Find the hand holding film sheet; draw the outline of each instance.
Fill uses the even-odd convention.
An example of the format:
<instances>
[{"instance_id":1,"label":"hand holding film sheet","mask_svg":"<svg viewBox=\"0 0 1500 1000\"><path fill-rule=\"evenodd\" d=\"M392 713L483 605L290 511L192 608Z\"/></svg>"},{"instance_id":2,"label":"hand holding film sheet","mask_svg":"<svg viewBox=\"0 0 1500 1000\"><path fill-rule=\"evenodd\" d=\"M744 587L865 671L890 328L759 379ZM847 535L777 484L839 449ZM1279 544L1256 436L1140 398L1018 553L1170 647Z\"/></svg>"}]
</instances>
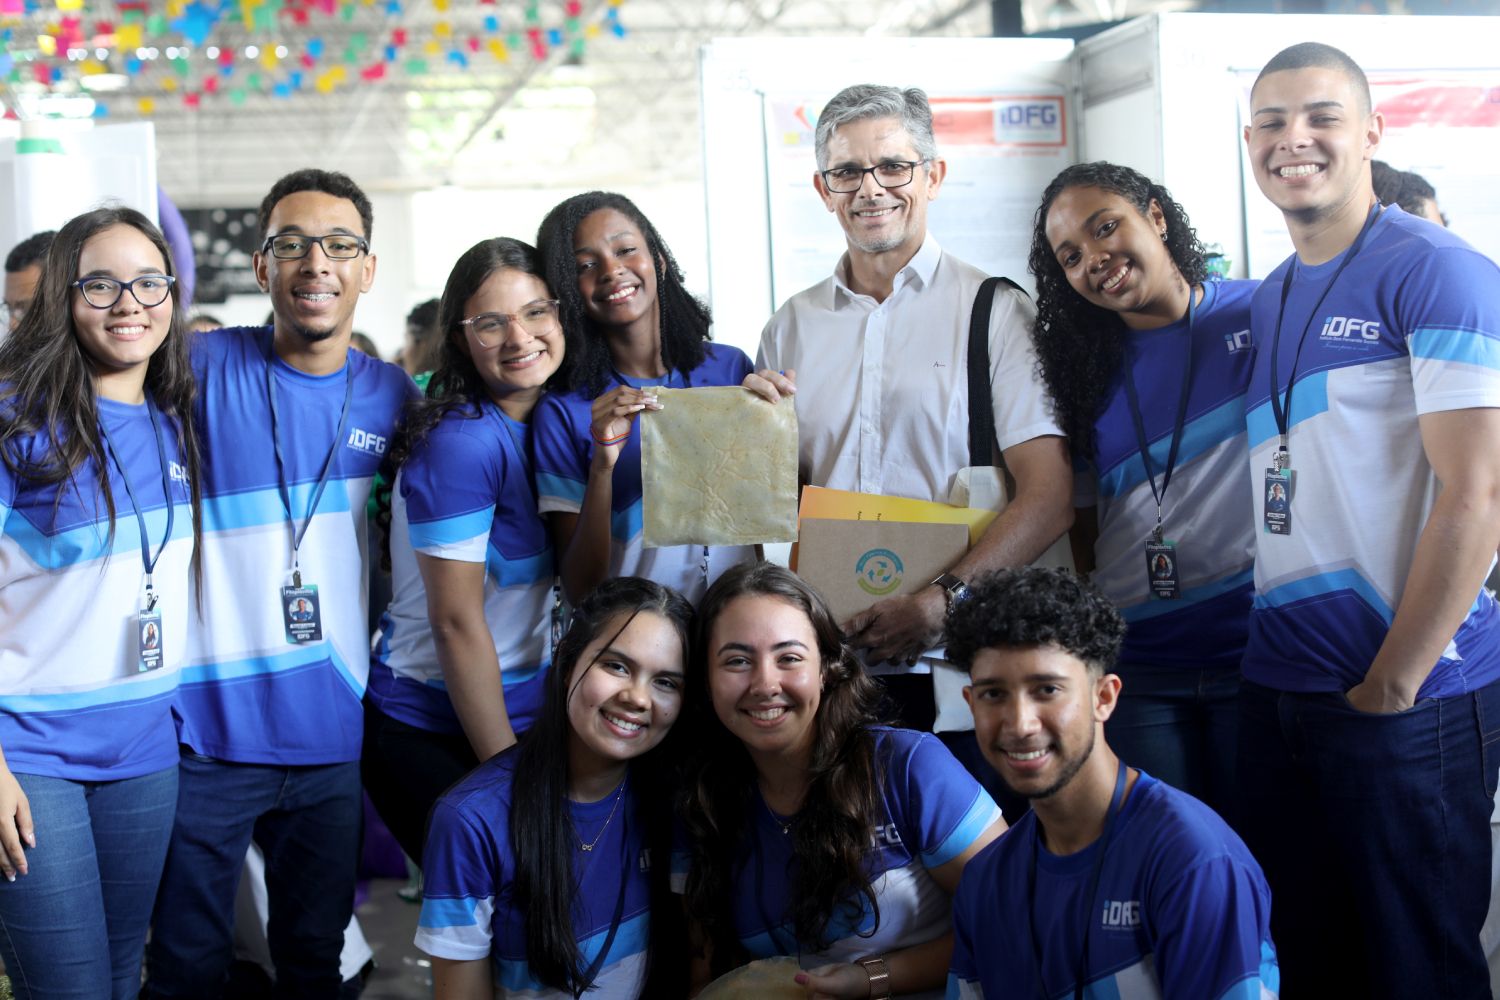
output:
<instances>
[{"instance_id":1,"label":"hand holding film sheet","mask_svg":"<svg viewBox=\"0 0 1500 1000\"><path fill-rule=\"evenodd\" d=\"M644 548L689 544L719 546L795 541L797 537L797 420L791 401L774 404L742 386L656 390L663 409L641 412Z\"/></svg>"}]
</instances>

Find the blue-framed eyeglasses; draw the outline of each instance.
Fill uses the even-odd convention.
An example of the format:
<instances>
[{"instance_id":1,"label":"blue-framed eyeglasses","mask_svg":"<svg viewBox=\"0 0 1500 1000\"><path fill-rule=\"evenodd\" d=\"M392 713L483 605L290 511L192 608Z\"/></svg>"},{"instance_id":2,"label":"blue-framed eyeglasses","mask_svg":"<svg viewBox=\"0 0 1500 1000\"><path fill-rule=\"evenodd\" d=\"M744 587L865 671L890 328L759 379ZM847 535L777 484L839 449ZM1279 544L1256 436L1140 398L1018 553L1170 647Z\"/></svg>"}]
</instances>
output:
<instances>
[{"instance_id":1,"label":"blue-framed eyeglasses","mask_svg":"<svg viewBox=\"0 0 1500 1000\"><path fill-rule=\"evenodd\" d=\"M167 299L176 277L157 274L141 276L128 281L99 276L81 279L71 284L81 291L87 303L95 308L104 309L110 308L118 303L127 289L141 306L148 308L159 305Z\"/></svg>"}]
</instances>

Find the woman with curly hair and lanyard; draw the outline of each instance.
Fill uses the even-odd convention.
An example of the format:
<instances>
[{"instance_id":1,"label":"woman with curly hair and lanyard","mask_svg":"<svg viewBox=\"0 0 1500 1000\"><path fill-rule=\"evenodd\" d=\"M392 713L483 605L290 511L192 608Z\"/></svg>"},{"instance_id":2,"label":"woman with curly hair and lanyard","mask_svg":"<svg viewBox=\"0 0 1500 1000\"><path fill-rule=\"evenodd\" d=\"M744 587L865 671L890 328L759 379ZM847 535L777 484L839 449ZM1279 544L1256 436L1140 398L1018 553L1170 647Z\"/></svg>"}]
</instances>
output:
<instances>
[{"instance_id":1,"label":"woman with curly hair and lanyard","mask_svg":"<svg viewBox=\"0 0 1500 1000\"><path fill-rule=\"evenodd\" d=\"M1236 732L1236 701L1253 591L1254 528L1248 483L1244 400L1252 359L1248 316L1255 282L1210 280L1204 250L1185 212L1163 187L1128 167L1098 162L1069 166L1050 183L1036 214L1029 265L1038 289L1035 341L1041 370L1078 464L1089 467L1096 500L1082 495L1073 537L1075 563L1120 607L1130 625L1117 671L1125 681L1119 707L1106 727L1110 744L1130 763L1208 803L1226 817L1231 809Z\"/></svg>"}]
</instances>

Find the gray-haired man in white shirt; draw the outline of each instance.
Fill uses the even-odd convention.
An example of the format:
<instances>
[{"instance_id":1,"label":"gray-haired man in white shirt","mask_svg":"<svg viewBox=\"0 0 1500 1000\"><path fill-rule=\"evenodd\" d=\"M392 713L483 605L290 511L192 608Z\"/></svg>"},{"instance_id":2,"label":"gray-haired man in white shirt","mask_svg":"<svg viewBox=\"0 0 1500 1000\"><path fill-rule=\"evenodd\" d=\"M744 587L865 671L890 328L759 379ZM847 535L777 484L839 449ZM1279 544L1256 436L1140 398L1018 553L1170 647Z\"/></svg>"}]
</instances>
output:
<instances>
[{"instance_id":1,"label":"gray-haired man in white shirt","mask_svg":"<svg viewBox=\"0 0 1500 1000\"><path fill-rule=\"evenodd\" d=\"M985 274L941 249L926 228L928 202L939 195L947 169L935 146L928 100L922 90L860 84L843 90L822 109L815 134L818 169L812 184L845 230L848 250L830 278L793 296L774 315L762 333L757 369L744 383L769 396L794 394L800 429L800 479L815 486L945 502L957 472L968 464L967 342L971 308ZM987 571L1030 563L1068 530L1073 521L1072 473L1066 440L1054 422L1044 388L1037 378L1030 336L1035 309L1024 293L1002 287L996 290L990 325L991 384L996 437L1016 487L1013 498L970 552L937 583L913 595L887 598L843 625L871 664L886 661L926 673L920 658L939 641L950 597L961 595L963 583ZM915 705L900 705L910 724L931 723ZM889 685L899 704L916 693L906 685Z\"/></svg>"}]
</instances>

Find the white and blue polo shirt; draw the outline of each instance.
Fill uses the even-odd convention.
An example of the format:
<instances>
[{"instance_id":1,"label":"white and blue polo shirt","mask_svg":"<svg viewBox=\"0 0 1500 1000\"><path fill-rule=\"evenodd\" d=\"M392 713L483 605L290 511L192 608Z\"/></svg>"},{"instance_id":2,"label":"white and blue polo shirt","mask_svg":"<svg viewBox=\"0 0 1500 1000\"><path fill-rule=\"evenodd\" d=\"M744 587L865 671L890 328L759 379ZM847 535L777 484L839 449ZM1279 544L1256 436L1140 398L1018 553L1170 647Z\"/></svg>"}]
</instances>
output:
<instances>
[{"instance_id":1,"label":"white and blue polo shirt","mask_svg":"<svg viewBox=\"0 0 1500 1000\"><path fill-rule=\"evenodd\" d=\"M332 764L359 760L363 733L362 700L369 668L366 500L404 403L419 393L402 369L349 349L345 368L325 377L302 373L273 354L271 327L211 330L195 336L193 364L201 388L197 414L203 445L203 616L196 622L175 706L180 741L196 752L228 761L284 765ZM279 590L291 583L292 529L280 492L266 371L269 358L274 370L292 513L300 527L339 426L348 377L355 381L346 439L339 443L329 481L301 546L299 560L304 585L316 584L321 607L323 641L299 645L287 641Z\"/></svg>"},{"instance_id":2,"label":"white and blue polo shirt","mask_svg":"<svg viewBox=\"0 0 1500 1000\"><path fill-rule=\"evenodd\" d=\"M1121 376L1117 377L1095 426L1099 536L1095 544L1096 568L1090 577L1121 610L1129 624L1120 662L1207 669L1238 668L1244 651L1253 592L1254 526L1248 478L1244 403L1253 357L1250 329L1250 302L1258 281L1207 281L1193 319L1193 379L1177 464L1163 504L1164 538L1175 541L1181 600L1157 600L1149 587L1144 545L1157 524L1157 506L1147 476ZM1159 492L1175 426L1190 327L1186 318L1155 330L1126 332L1125 362L1133 373Z\"/></svg>"},{"instance_id":3,"label":"white and blue polo shirt","mask_svg":"<svg viewBox=\"0 0 1500 1000\"><path fill-rule=\"evenodd\" d=\"M752 803L753 823L740 849L731 901L737 937L753 958L794 955L805 969L877 955L930 941L951 930L950 896L927 872L955 859L970 847L1002 814L989 795L933 734L881 727L875 730L880 779L880 814L875 819L875 843L868 863L878 903L878 922L866 899L858 919L842 913L826 931L833 943L825 952L802 951L789 916L796 866L789 836L757 792ZM691 863L685 851L674 853L674 887L681 892Z\"/></svg>"},{"instance_id":4,"label":"white and blue polo shirt","mask_svg":"<svg viewBox=\"0 0 1500 1000\"><path fill-rule=\"evenodd\" d=\"M571 994L549 988L532 977L526 957L525 913L517 908L513 894L517 861L511 846L510 821L516 753L503 753L484 763L446 793L434 806L423 861L423 900L415 944L429 955L459 961L492 959L496 996L502 1000L572 1000ZM650 860L628 776L623 788L594 803L567 803L578 840L594 845L590 851L575 850L578 893L572 904L574 931L584 966L594 963L604 946L624 888L622 917L588 997L598 1000L637 1000L647 971L650 940Z\"/></svg>"},{"instance_id":5,"label":"white and blue polo shirt","mask_svg":"<svg viewBox=\"0 0 1500 1000\"><path fill-rule=\"evenodd\" d=\"M704 546L685 545L647 549L643 547L643 496L639 418L615 465L612 479L610 576L640 576L676 590L695 603L702 598L709 584L729 568L754 556L754 546L710 547L706 580L703 570ZM594 445L590 431L592 399L582 389L569 392L548 392L537 406L535 417L539 511L574 513L581 511ZM731 346L705 342L705 360L685 378L677 368L659 379L636 379L616 374L605 392L617 386L678 388L740 385L753 368L745 352Z\"/></svg>"},{"instance_id":6,"label":"white and blue polo shirt","mask_svg":"<svg viewBox=\"0 0 1500 1000\"><path fill-rule=\"evenodd\" d=\"M1092 907L1086 898L1100 842L1071 855L1057 856L1038 842L1034 899L1028 899L1027 875L1037 816L1029 810L1014 827L969 860L954 900L955 943L946 996L951 1000L1037 1000L1037 954L1042 980L1049 997L1073 997L1087 920L1089 924L1084 996L1088 1000L1275 1000L1281 981L1269 928L1271 894L1261 869L1239 838L1208 806L1142 772L1115 820ZM1034 953L1027 935L1028 918L1035 936Z\"/></svg>"},{"instance_id":7,"label":"white and blue polo shirt","mask_svg":"<svg viewBox=\"0 0 1500 1000\"><path fill-rule=\"evenodd\" d=\"M477 416L471 407L449 412L414 448L398 474L392 494L390 541L394 597L382 620L371 663L370 698L388 717L431 732L458 734L463 732L445 686L428 618L427 596L415 554L485 564L484 609L500 665L507 716L517 734L527 728L541 709L545 671L550 659L550 615L554 574L552 538L536 507L530 456L531 426L507 418L495 404L487 402Z\"/></svg>"},{"instance_id":8,"label":"white and blue polo shirt","mask_svg":"<svg viewBox=\"0 0 1500 1000\"><path fill-rule=\"evenodd\" d=\"M1416 547L1440 488L1425 455L1418 419L1422 414L1461 409L1500 407L1500 268L1456 235L1391 205L1377 217L1363 247L1330 290L1329 284L1344 255L1313 267L1298 263L1285 308L1275 383L1284 396L1303 327L1308 328L1297 369L1289 420L1289 455L1293 473L1290 536L1262 531L1266 473L1280 444L1270 401L1271 342L1290 259L1273 271L1254 295L1251 325L1258 349L1246 399L1252 497L1258 544L1254 600L1243 676L1273 689L1310 692L1345 690L1361 682L1386 636L1407 582ZM1500 608L1477 584L1471 610L1418 692L1417 699L1452 696L1477 689L1500 678ZM1310 311L1327 290L1316 316Z\"/></svg>"},{"instance_id":9,"label":"white and blue polo shirt","mask_svg":"<svg viewBox=\"0 0 1500 1000\"><path fill-rule=\"evenodd\" d=\"M170 707L188 651L187 640L194 615L188 594L193 538L191 499L174 420L161 416L173 496L164 496L158 446L148 408L100 398L96 406L120 452L104 447L109 464L103 482L94 463L84 463L61 485L42 486L18 477L0 462L0 748L11 771L78 781L105 781L137 777L174 766L179 756ZM162 667L141 673L136 628L146 586L139 525L116 460L127 467L143 511L152 555L160 554L152 577L161 617ZM13 457L22 462L45 462L50 436L42 433L12 443ZM102 488L109 491L116 512L112 537ZM169 501L175 507L172 537L163 550Z\"/></svg>"}]
</instances>

